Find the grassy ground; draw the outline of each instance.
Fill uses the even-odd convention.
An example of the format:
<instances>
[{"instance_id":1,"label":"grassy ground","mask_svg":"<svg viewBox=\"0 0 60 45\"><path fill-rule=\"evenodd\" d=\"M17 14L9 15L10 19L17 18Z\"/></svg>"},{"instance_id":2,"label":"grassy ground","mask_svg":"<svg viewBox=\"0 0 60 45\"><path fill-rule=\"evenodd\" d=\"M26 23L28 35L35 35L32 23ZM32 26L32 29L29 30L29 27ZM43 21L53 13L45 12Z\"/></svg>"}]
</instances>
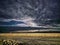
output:
<instances>
[{"instance_id":1,"label":"grassy ground","mask_svg":"<svg viewBox=\"0 0 60 45\"><path fill-rule=\"evenodd\" d=\"M14 44L12 45L16 44L14 45L60 45L60 33L1 33L0 36L0 45L3 45L3 43L7 43L6 44L6 45L10 44L10 45ZM4 42L4 41L5 41L6 42Z\"/></svg>"}]
</instances>

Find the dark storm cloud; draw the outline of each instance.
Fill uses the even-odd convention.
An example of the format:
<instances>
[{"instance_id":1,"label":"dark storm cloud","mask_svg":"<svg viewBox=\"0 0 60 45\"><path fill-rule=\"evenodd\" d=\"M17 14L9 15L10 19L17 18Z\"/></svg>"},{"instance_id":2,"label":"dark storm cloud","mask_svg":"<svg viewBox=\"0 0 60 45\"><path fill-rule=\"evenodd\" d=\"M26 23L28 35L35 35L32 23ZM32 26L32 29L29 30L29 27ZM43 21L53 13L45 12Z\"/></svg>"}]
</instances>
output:
<instances>
[{"instance_id":1,"label":"dark storm cloud","mask_svg":"<svg viewBox=\"0 0 60 45\"><path fill-rule=\"evenodd\" d=\"M57 23L60 22L59 19L60 21L60 5L59 7L60 3L59 5L60 1L58 0L0 0L0 18L7 18L20 19L25 17L29 17L33 18L36 23L38 23L38 25L43 24Z\"/></svg>"}]
</instances>

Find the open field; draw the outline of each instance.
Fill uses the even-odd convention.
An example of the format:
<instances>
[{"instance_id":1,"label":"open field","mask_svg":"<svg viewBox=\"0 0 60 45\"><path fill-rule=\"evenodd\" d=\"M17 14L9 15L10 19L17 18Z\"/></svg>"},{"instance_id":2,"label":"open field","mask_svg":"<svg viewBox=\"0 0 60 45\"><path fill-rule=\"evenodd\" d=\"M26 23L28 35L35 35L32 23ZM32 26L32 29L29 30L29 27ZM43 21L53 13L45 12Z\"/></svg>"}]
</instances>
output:
<instances>
[{"instance_id":1,"label":"open field","mask_svg":"<svg viewBox=\"0 0 60 45\"><path fill-rule=\"evenodd\" d=\"M13 45L16 43L17 45L60 45L60 33L1 33L0 36L0 45L4 45L3 44L5 40L7 44L5 45L10 44L11 45L13 41L15 43ZM18 43L19 44L17 44L17 43Z\"/></svg>"},{"instance_id":2,"label":"open field","mask_svg":"<svg viewBox=\"0 0 60 45\"><path fill-rule=\"evenodd\" d=\"M9 37L60 37L60 33L1 33L0 36Z\"/></svg>"}]
</instances>

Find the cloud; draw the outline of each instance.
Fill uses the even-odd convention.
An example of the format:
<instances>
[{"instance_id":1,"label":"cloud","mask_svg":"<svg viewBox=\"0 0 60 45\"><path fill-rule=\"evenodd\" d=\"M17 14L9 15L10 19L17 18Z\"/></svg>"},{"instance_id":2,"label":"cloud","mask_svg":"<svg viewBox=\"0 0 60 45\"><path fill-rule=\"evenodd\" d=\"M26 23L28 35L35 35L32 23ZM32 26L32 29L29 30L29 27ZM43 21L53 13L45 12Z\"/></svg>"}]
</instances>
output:
<instances>
[{"instance_id":1,"label":"cloud","mask_svg":"<svg viewBox=\"0 0 60 45\"><path fill-rule=\"evenodd\" d=\"M29 17L27 16L21 19L28 25L33 27L38 26L37 23L34 22L35 19L31 17Z\"/></svg>"},{"instance_id":2,"label":"cloud","mask_svg":"<svg viewBox=\"0 0 60 45\"><path fill-rule=\"evenodd\" d=\"M15 21L21 21L21 20L26 23L26 25L29 25L29 26L37 26L41 24L41 25L46 23L49 22L50 23L49 20L51 19L51 20L54 20L54 19L60 19L60 13L58 12L59 9L58 8L60 7L58 6L58 1L57 0L55 1L54 0L48 0L47 2L46 0L6 0L6 1L2 1L2 0L0 0L0 18L4 18L2 21L8 22L12 20L15 20ZM53 22L51 23L53 25L53 23L55 23L55 22ZM6 19L6 20L3 20ZM1 21L1 19L0 20ZM48 21L46 22L46 21ZM35 23L35 22L37 22ZM56 13L55 13L56 12ZM58 15L59 15L59 16ZM47 20L46 20L47 19ZM49 19L49 20L48 19ZM19 25L20 25L20 24Z\"/></svg>"},{"instance_id":3,"label":"cloud","mask_svg":"<svg viewBox=\"0 0 60 45\"><path fill-rule=\"evenodd\" d=\"M1 20L0 18L0 22L5 22L5 27L6 26L18 26L26 27L24 26L36 27L37 25L34 21L34 19L30 17L26 17L28 16L24 17L23 18L19 20L20 19L3 19ZM10 21L14 21L14 22L12 25L11 24L12 22ZM21 22L23 23L18 23L15 22ZM7 22L9 25L6 24ZM16 23L15 25L14 23L15 23ZM0 26L2 26L1 24Z\"/></svg>"}]
</instances>

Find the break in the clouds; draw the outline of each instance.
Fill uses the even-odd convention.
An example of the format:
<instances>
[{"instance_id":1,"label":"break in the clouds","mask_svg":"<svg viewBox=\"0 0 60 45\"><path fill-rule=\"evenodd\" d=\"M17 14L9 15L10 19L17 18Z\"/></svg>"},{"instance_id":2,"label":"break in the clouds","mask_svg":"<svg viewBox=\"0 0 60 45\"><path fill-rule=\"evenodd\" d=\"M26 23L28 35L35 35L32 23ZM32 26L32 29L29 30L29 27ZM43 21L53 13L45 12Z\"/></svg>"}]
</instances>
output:
<instances>
[{"instance_id":1,"label":"break in the clouds","mask_svg":"<svg viewBox=\"0 0 60 45\"><path fill-rule=\"evenodd\" d=\"M17 26L26 27L24 26L29 27L37 27L37 24L34 22L32 21L35 20L30 17L25 17L22 19L4 19L0 20L0 26Z\"/></svg>"},{"instance_id":2,"label":"break in the clouds","mask_svg":"<svg viewBox=\"0 0 60 45\"><path fill-rule=\"evenodd\" d=\"M2 18L2 21L7 21L8 22L14 19L17 19L15 21L17 20L21 20L26 23L25 25L32 26L37 26L44 25L48 25L52 26L55 25L60 24L60 9L59 11L60 7L59 4L60 6L60 0L0 0L0 21ZM21 24L17 24L15 25L19 25ZM8 20L5 20L6 19ZM23 25L23 26L24 26L24 25Z\"/></svg>"}]
</instances>

